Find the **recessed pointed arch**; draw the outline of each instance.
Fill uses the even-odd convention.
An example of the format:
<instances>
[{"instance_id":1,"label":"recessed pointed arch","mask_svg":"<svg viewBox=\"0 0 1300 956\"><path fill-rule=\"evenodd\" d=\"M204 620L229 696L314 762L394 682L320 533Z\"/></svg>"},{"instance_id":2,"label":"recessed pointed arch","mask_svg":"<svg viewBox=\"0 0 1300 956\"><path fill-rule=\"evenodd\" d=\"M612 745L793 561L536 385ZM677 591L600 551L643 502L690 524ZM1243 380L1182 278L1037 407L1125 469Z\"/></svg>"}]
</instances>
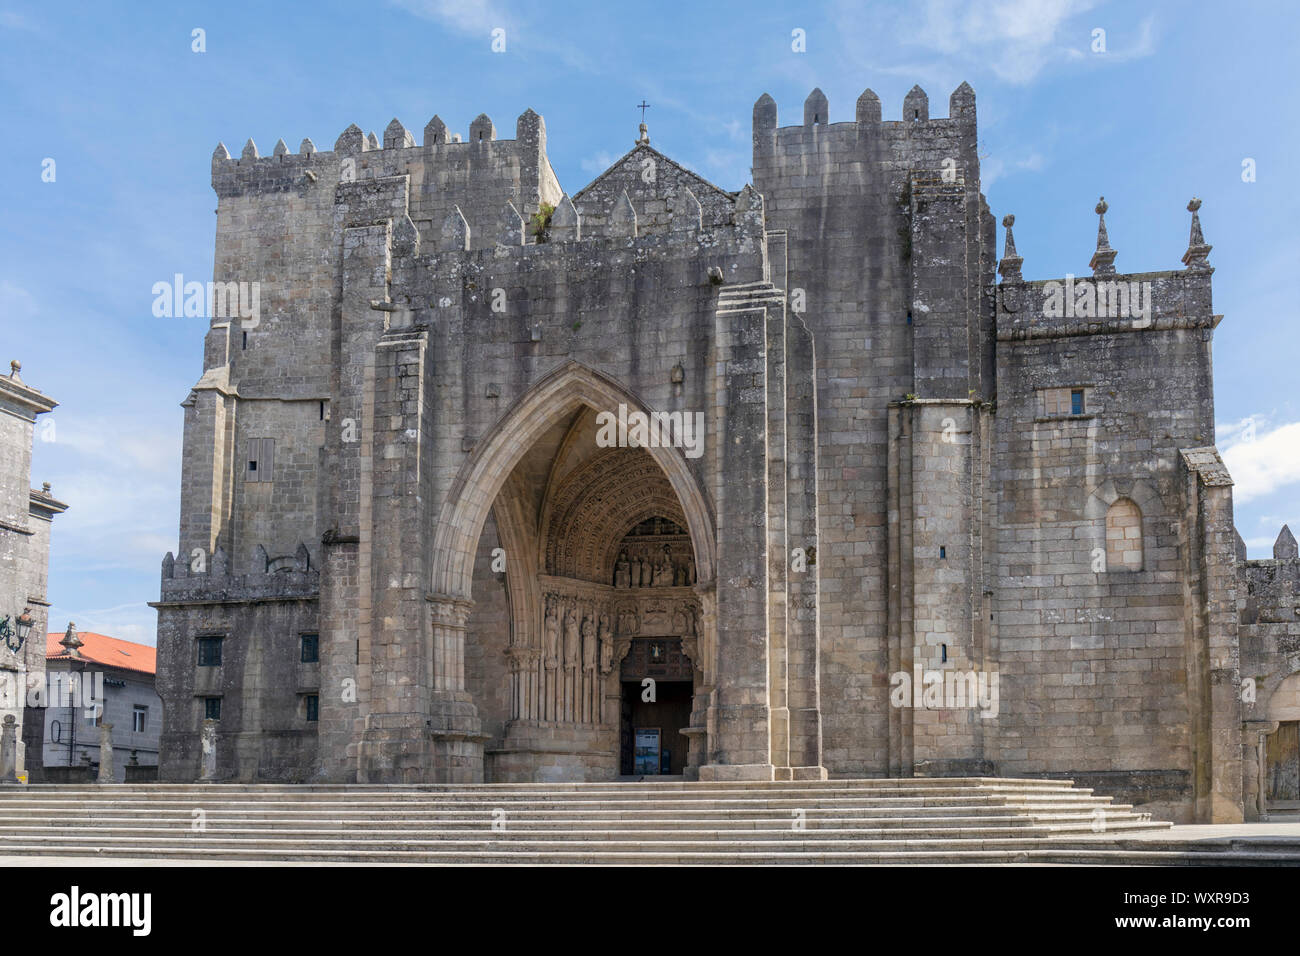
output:
<instances>
[{"instance_id":1,"label":"recessed pointed arch","mask_svg":"<svg viewBox=\"0 0 1300 956\"><path fill-rule=\"evenodd\" d=\"M511 406L463 464L452 483L435 527L431 587L433 594L459 599L470 599L474 556L486 518L501 488L519 460L554 423L584 405L600 411L615 411L621 403L631 411L650 413L655 410L604 374L571 360L544 376ZM713 508L689 467L681 449L658 447L646 449L662 469L678 498L695 551L697 581L702 584L714 580L716 551Z\"/></svg>"}]
</instances>

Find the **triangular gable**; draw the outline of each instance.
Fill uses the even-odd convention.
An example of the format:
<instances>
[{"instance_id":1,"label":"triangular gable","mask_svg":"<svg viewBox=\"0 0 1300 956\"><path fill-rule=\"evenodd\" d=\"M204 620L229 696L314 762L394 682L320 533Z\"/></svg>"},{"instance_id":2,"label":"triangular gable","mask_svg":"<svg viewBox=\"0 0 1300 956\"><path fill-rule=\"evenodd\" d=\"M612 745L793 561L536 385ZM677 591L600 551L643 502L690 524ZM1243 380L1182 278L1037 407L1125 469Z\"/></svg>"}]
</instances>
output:
<instances>
[{"instance_id":1,"label":"triangular gable","mask_svg":"<svg viewBox=\"0 0 1300 956\"><path fill-rule=\"evenodd\" d=\"M606 227L622 229L616 222L627 209L621 198L626 195L635 213L637 235L642 235L668 231L675 227L682 228L687 221L697 218L700 226L710 228L730 223L733 219L736 194L726 192L645 143L639 143L571 198L584 223L584 230L599 231Z\"/></svg>"},{"instance_id":2,"label":"triangular gable","mask_svg":"<svg viewBox=\"0 0 1300 956\"><path fill-rule=\"evenodd\" d=\"M617 160L604 172L571 197L577 205L582 198L610 178L622 180L630 169L635 179L640 179L643 160L647 155L654 158L657 164L674 172L676 180L685 182L703 205L707 197L715 195L733 201L738 193L729 193L673 160L646 143L639 143Z\"/></svg>"}]
</instances>

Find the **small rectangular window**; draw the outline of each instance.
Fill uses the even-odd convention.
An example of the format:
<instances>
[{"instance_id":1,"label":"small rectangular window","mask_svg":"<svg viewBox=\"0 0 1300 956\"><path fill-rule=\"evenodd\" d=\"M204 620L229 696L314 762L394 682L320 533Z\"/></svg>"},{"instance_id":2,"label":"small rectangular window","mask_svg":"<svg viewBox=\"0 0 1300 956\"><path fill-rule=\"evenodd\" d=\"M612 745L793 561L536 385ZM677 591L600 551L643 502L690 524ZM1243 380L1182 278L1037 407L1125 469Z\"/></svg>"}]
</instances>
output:
<instances>
[{"instance_id":1,"label":"small rectangular window","mask_svg":"<svg viewBox=\"0 0 1300 956\"><path fill-rule=\"evenodd\" d=\"M946 546L940 546L939 552L940 550L939 556L941 560L946 558Z\"/></svg>"},{"instance_id":2,"label":"small rectangular window","mask_svg":"<svg viewBox=\"0 0 1300 956\"><path fill-rule=\"evenodd\" d=\"M145 732L147 723L147 714L148 708L136 704L133 708L133 719L132 730L136 733L141 733Z\"/></svg>"},{"instance_id":3,"label":"small rectangular window","mask_svg":"<svg viewBox=\"0 0 1300 956\"><path fill-rule=\"evenodd\" d=\"M319 638L317 634L303 634L301 637L301 662L306 663L314 663L319 661Z\"/></svg>"},{"instance_id":4,"label":"small rectangular window","mask_svg":"<svg viewBox=\"0 0 1300 956\"><path fill-rule=\"evenodd\" d=\"M273 479L274 463L274 452L275 440L268 438L256 438L248 440L248 446L246 480L250 482L269 482Z\"/></svg>"},{"instance_id":5,"label":"small rectangular window","mask_svg":"<svg viewBox=\"0 0 1300 956\"><path fill-rule=\"evenodd\" d=\"M222 699L219 697L204 698L204 719L221 720L221 707Z\"/></svg>"},{"instance_id":6,"label":"small rectangular window","mask_svg":"<svg viewBox=\"0 0 1300 956\"><path fill-rule=\"evenodd\" d=\"M1080 415L1084 413L1084 391L1081 389L1073 389L1071 392L1071 414L1076 415Z\"/></svg>"},{"instance_id":7,"label":"small rectangular window","mask_svg":"<svg viewBox=\"0 0 1300 956\"><path fill-rule=\"evenodd\" d=\"M198 666L220 666L222 662L222 637L213 637L199 637L198 642Z\"/></svg>"},{"instance_id":8,"label":"small rectangular window","mask_svg":"<svg viewBox=\"0 0 1300 956\"><path fill-rule=\"evenodd\" d=\"M306 720L309 722L315 722L319 720L319 699L318 695L305 695L304 700L305 704Z\"/></svg>"}]
</instances>

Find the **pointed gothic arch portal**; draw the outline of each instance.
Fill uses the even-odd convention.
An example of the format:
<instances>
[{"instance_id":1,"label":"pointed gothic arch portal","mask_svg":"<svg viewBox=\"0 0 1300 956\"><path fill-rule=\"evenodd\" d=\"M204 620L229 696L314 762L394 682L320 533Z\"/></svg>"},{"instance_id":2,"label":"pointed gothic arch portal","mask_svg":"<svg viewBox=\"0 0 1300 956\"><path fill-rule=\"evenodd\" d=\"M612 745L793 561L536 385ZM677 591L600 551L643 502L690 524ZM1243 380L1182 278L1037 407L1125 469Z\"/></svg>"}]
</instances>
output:
<instances>
[{"instance_id":1,"label":"pointed gothic arch portal","mask_svg":"<svg viewBox=\"0 0 1300 956\"><path fill-rule=\"evenodd\" d=\"M455 477L435 528L430 601L434 603L434 689L474 700L487 738L485 772L487 780L608 779L629 771L636 734L650 718L659 722L664 772L681 773L704 762L705 651L714 647L704 603L711 599L716 556L713 511L680 448L604 448L597 443L596 414L606 410L653 411L635 396L592 369L570 361L535 384L483 438ZM504 597L483 579L483 558L493 542L483 534L490 515L505 560ZM471 612L475 600L485 601L480 624ZM504 670L487 662L505 660ZM480 581L473 578L478 555Z\"/></svg>"}]
</instances>

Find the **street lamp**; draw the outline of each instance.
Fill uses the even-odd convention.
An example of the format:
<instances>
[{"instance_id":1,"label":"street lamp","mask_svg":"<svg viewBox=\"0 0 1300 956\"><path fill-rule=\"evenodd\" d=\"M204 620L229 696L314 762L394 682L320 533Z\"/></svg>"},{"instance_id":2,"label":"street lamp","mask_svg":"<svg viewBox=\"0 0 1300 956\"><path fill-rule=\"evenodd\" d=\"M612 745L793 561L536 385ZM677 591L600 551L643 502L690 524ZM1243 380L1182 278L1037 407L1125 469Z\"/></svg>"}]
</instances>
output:
<instances>
[{"instance_id":1,"label":"street lamp","mask_svg":"<svg viewBox=\"0 0 1300 956\"><path fill-rule=\"evenodd\" d=\"M10 617L7 615L0 619L0 634L3 638L6 646L12 652L17 653L21 650L29 634L34 622L30 614L30 607L25 607L22 613L10 625Z\"/></svg>"}]
</instances>

